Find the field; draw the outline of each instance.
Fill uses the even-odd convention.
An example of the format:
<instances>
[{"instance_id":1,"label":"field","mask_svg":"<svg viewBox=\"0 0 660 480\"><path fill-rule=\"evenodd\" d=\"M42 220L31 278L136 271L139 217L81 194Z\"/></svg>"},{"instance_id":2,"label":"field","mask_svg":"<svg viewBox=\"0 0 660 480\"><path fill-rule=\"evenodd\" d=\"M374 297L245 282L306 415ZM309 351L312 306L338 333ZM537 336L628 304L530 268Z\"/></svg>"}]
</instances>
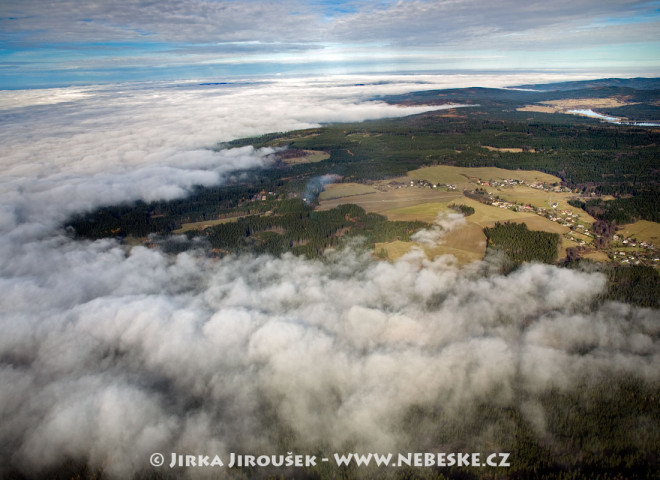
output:
<instances>
[{"instance_id":1,"label":"field","mask_svg":"<svg viewBox=\"0 0 660 480\"><path fill-rule=\"evenodd\" d=\"M618 233L627 237L635 238L640 241L644 241L652 243L657 246L660 245L660 223L643 220L639 221L628 225L623 226L622 230Z\"/></svg>"},{"instance_id":2,"label":"field","mask_svg":"<svg viewBox=\"0 0 660 480\"><path fill-rule=\"evenodd\" d=\"M325 186L325 190L319 195L319 200L329 200L373 193L379 192L373 186L355 183L339 183L337 184L332 184Z\"/></svg>"},{"instance_id":3,"label":"field","mask_svg":"<svg viewBox=\"0 0 660 480\"><path fill-rule=\"evenodd\" d=\"M583 255L583 258L592 260L600 262L606 262L610 261L608 256L605 252L601 251L593 251Z\"/></svg>"},{"instance_id":4,"label":"field","mask_svg":"<svg viewBox=\"0 0 660 480\"><path fill-rule=\"evenodd\" d=\"M615 108L628 105L634 105L637 103L629 103L623 102L617 98L597 98L569 99L555 100L539 102L541 104L536 104L526 105L516 109L519 111L524 111L546 113L567 113L568 110L577 109L611 108Z\"/></svg>"},{"instance_id":5,"label":"field","mask_svg":"<svg viewBox=\"0 0 660 480\"><path fill-rule=\"evenodd\" d=\"M501 148L489 146L482 146L482 148L484 148L490 151L494 151L510 153L522 153L524 150L521 148ZM534 149L530 149L526 151L528 151L534 153L535 151Z\"/></svg>"},{"instance_id":6,"label":"field","mask_svg":"<svg viewBox=\"0 0 660 480\"><path fill-rule=\"evenodd\" d=\"M197 230L203 230L209 227L214 226L221 224L233 222L237 221L240 218L247 215L241 215L228 218L187 223L182 224L181 228L172 231L173 234L180 234L184 233L188 231Z\"/></svg>"},{"instance_id":7,"label":"field","mask_svg":"<svg viewBox=\"0 0 660 480\"><path fill-rule=\"evenodd\" d=\"M461 194L456 192L444 192L435 190L428 188L415 188L407 187L405 188L393 188L383 191L377 191L372 193L356 194L331 199L321 200L318 209L321 210L328 210L342 204L355 204L360 206L369 212L383 213L389 210L407 207L413 207L420 204L432 202L447 202L461 197ZM332 189L328 191L332 194Z\"/></svg>"},{"instance_id":8,"label":"field","mask_svg":"<svg viewBox=\"0 0 660 480\"><path fill-rule=\"evenodd\" d=\"M440 255L453 255L457 260L460 265L472 262L484 258L486 247L486 238L481 227L469 223L465 226L448 232L442 239L439 244L431 247L421 245L414 242L406 242L398 241L386 243L378 243L375 248L376 254L384 250L387 254L387 258L393 260L407 253L411 248L416 247L422 248L430 259Z\"/></svg>"},{"instance_id":9,"label":"field","mask_svg":"<svg viewBox=\"0 0 660 480\"><path fill-rule=\"evenodd\" d=\"M581 209L568 204L568 200L576 195L568 192L550 192L521 185L509 188L498 189L492 192L501 198L510 202L526 203L536 207L550 209L553 202L558 204L556 210L560 211L564 210L568 210L580 216L580 220L587 224L593 224L595 219Z\"/></svg>"},{"instance_id":10,"label":"field","mask_svg":"<svg viewBox=\"0 0 660 480\"><path fill-rule=\"evenodd\" d=\"M416 205L392 209L382 212L388 219L398 221L407 221L418 220L431 223L436 219L439 212L448 210L448 205L453 202L451 201L441 203L437 202L416 204ZM463 202L459 195L456 200L457 202L464 203Z\"/></svg>"},{"instance_id":11,"label":"field","mask_svg":"<svg viewBox=\"0 0 660 480\"><path fill-rule=\"evenodd\" d=\"M508 209L487 205L456 192L439 192L430 188L404 187L360 195L346 196L336 199L321 201L321 208L328 209L342 203L357 203L368 211L384 214L389 220L408 221L418 220L431 223L437 218L438 213L449 210L449 205L453 203L474 207L475 213L466 218L467 225L448 233L439 245L423 248L431 259L438 255L453 254L461 265L484 257L486 244L483 228L494 226L496 222L506 222L525 223L530 230L543 231L562 234L569 232L569 228L531 212L518 212ZM384 251L389 259L395 259L406 253L414 246L421 246L413 242L396 242L376 244L376 253ZM517 193L520 201L534 204L534 201L549 193L526 187L514 187L524 189ZM567 248L578 244L562 237L560 256L564 257ZM461 168L464 174L472 174L474 169L494 174L499 169L476 169ZM450 166L435 170L448 170L449 174L456 174ZM528 178L536 178L536 172L525 172L530 174ZM356 186L349 185L347 190L350 194Z\"/></svg>"},{"instance_id":12,"label":"field","mask_svg":"<svg viewBox=\"0 0 660 480\"><path fill-rule=\"evenodd\" d=\"M289 158L285 157L281 159L285 164L292 165L306 163L314 163L322 161L330 158L330 154L326 152L321 151L309 150L303 150L303 155Z\"/></svg>"},{"instance_id":13,"label":"field","mask_svg":"<svg viewBox=\"0 0 660 480\"><path fill-rule=\"evenodd\" d=\"M459 167L440 165L442 166L425 167L408 172L408 177L417 180L425 180L434 183L451 184L456 185L457 190L467 188L469 184L479 180L483 181L512 179L524 181L529 183L542 182L551 184L562 182L558 177L538 171L520 170L510 170L493 167Z\"/></svg>"}]
</instances>

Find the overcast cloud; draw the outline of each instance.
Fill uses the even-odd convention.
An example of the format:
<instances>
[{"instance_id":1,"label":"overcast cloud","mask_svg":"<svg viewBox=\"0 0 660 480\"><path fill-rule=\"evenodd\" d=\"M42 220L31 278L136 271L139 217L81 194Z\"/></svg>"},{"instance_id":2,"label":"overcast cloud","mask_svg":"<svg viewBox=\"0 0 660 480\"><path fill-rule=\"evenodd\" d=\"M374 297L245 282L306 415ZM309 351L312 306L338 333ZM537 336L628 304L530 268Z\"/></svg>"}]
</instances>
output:
<instances>
[{"instance_id":1,"label":"overcast cloud","mask_svg":"<svg viewBox=\"0 0 660 480\"><path fill-rule=\"evenodd\" d=\"M521 389L525 398L553 388L566 391L604 376L623 375L650 382L659 382L660 328L657 312L609 302L590 311L589 304L605 287L605 276L542 265L527 265L508 277L496 274L489 259L460 269L451 255L430 260L417 250L392 263L376 261L356 247L317 262L295 257L243 256L212 260L197 251L168 256L155 249L123 247L113 240L73 242L58 227L66 215L110 202L182 196L192 184L219 184L237 169L267 167L272 151L247 148L214 152L207 148L232 138L316 125L322 121L358 120L418 112L363 100L368 95L461 84L463 77L345 78L337 80L285 81L229 86L128 85L45 91L3 92L2 164L0 226L0 432L1 474L14 467L38 477L40 470L72 457L119 479L147 468L150 453L286 453L276 439L284 431L296 453L314 453L315 448L385 450L435 447L431 436L404 428L410 408L432 408L449 419L462 418L481 401L517 407ZM436 228L417 234L420 241L441 241L442 233L463 221L454 215L440 219ZM482 85L526 83L540 77L483 77L472 79ZM546 421L542 407L532 402L521 409L540 431ZM497 450L496 438L482 438ZM390 80L360 86L367 81Z\"/></svg>"},{"instance_id":2,"label":"overcast cloud","mask_svg":"<svg viewBox=\"0 0 660 480\"><path fill-rule=\"evenodd\" d=\"M616 71L620 75L657 74L660 19L655 2L636 0L525 1L509 0L495 2L480 0L441 1L419 0L340 2L288 1L281 2L263 1L163 0L158 2L126 0L108 2L11 0L0 3L0 44L4 49L0 70L6 75L0 88L99 83L135 79L225 78L249 74L298 73L313 74L321 72L344 73L412 71L446 71L450 69L491 70L557 69L607 72Z\"/></svg>"}]
</instances>

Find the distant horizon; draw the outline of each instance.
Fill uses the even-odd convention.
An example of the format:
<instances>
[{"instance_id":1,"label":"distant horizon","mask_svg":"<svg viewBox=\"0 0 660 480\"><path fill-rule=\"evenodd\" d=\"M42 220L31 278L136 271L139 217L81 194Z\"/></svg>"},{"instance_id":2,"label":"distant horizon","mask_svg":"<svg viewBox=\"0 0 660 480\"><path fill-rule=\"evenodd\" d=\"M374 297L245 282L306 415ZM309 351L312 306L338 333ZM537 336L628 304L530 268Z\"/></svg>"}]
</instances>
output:
<instances>
[{"instance_id":1,"label":"distant horizon","mask_svg":"<svg viewBox=\"0 0 660 480\"><path fill-rule=\"evenodd\" d=\"M607 79L627 79L642 78L649 79L660 78L660 72L605 72L559 71L551 69L532 69L528 70L464 70L442 71L404 71L337 73L333 74L311 73L237 75L228 75L221 77L206 77L146 78L123 80L116 79L103 81L82 80L74 82L19 84L4 83L0 78L0 91L37 90L69 88L83 88L106 87L122 85L130 86L161 85L181 84L186 86L193 85L237 85L253 83L257 84L267 82L290 80L297 80L326 78L330 79L343 78L361 78L368 79L429 76L430 77L475 76L475 77L487 75L498 76L508 76L551 75L558 78L550 80L540 79L538 84L563 82L600 80ZM465 87L478 87L478 84L466 84ZM512 84L505 87L514 87L518 84Z\"/></svg>"},{"instance_id":2,"label":"distant horizon","mask_svg":"<svg viewBox=\"0 0 660 480\"><path fill-rule=\"evenodd\" d=\"M0 7L0 89L42 88L132 82L272 76L366 74L404 74L466 72L578 72L596 77L660 76L660 2L643 0L547 2L506 0L496 3L473 0L442 2L423 0L289 0L275 4L268 0L197 0L189 2L162 0L153 5L127 0L95 3L66 0L45 4L37 0L6 0Z\"/></svg>"}]
</instances>

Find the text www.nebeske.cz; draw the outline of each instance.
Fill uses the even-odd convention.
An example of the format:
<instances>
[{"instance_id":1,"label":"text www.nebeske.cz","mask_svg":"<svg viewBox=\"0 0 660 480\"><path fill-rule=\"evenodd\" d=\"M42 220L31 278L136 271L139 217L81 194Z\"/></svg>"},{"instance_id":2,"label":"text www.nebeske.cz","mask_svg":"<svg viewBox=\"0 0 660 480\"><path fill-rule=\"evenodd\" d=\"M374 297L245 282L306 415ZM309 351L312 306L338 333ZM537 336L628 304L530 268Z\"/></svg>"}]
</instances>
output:
<instances>
[{"instance_id":1,"label":"text www.nebeske.cz","mask_svg":"<svg viewBox=\"0 0 660 480\"><path fill-rule=\"evenodd\" d=\"M415 467L509 467L509 453L492 453L488 454L472 453L418 453L378 454L374 453L362 454L355 453L341 454L336 453L329 457L319 457L312 455L295 455L290 451L285 455L247 455L231 453L224 460L218 455L195 455L171 453L169 468L184 467L226 467L231 468L254 467L312 467L324 462L332 462L339 466L354 466L400 467L410 466ZM164 455L156 453L151 456L151 465L158 467L165 465Z\"/></svg>"}]
</instances>

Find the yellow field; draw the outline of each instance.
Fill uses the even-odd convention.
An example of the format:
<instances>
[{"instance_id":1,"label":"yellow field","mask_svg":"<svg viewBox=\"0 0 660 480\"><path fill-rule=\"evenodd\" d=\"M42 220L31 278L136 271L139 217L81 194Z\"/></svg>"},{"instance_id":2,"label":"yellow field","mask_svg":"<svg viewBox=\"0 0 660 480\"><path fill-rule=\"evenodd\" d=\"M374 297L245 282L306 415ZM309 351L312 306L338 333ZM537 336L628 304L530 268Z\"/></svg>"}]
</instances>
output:
<instances>
[{"instance_id":1,"label":"yellow field","mask_svg":"<svg viewBox=\"0 0 660 480\"><path fill-rule=\"evenodd\" d=\"M565 99L540 102L542 104L556 107L562 109L601 108L619 107L627 105L633 105L636 103L630 103L622 102L620 99L613 97L601 98Z\"/></svg>"},{"instance_id":2,"label":"yellow field","mask_svg":"<svg viewBox=\"0 0 660 480\"><path fill-rule=\"evenodd\" d=\"M323 210L331 209L341 204L355 204L360 206L369 212L383 213L389 210L414 206L421 203L438 202L446 202L461 197L461 194L456 192L444 192L435 190L428 188L401 188L384 191L377 191L373 193L349 196L324 200L321 200L318 209Z\"/></svg>"},{"instance_id":3,"label":"yellow field","mask_svg":"<svg viewBox=\"0 0 660 480\"><path fill-rule=\"evenodd\" d=\"M520 107L515 110L520 111L526 111L544 113L555 113L559 110L555 107L540 105L531 105L527 105Z\"/></svg>"},{"instance_id":4,"label":"yellow field","mask_svg":"<svg viewBox=\"0 0 660 480\"><path fill-rule=\"evenodd\" d=\"M416 220L432 223L440 212L448 210L448 205L452 203L468 205L475 209L475 214L466 217L467 226L448 233L443 239L443 244L432 247L423 247L430 258L443 254L453 254L461 264L483 258L485 253L486 241L482 228L494 226L496 222L509 221L526 224L530 230L545 231L562 234L568 232L569 228L530 212L517 212L484 204L456 193L441 193L429 189L403 188L375 194L341 198L340 200L322 202L323 208L332 208L335 204L346 203L350 199L352 203L360 203L366 210L384 214L389 220L400 221L409 221ZM416 243L396 241L377 245L375 251L379 252L382 248L387 252L388 258L393 259L405 254ZM433 202L421 202L412 196L413 192L430 194L437 197L452 196ZM568 246L574 246L578 244L567 240L562 244L561 255L565 257L565 251ZM414 202L397 208L387 208L393 205ZM410 196L402 198L402 192L407 192ZM368 201L360 201L365 198L372 199Z\"/></svg>"},{"instance_id":5,"label":"yellow field","mask_svg":"<svg viewBox=\"0 0 660 480\"><path fill-rule=\"evenodd\" d=\"M485 181L494 180L515 179L531 183L536 182L554 183L562 181L557 177L538 171L508 170L495 167L458 167L441 165L441 166L426 167L408 172L408 177L417 180L425 180L434 183L455 184L459 190L459 184L464 188L469 183L478 179Z\"/></svg>"},{"instance_id":6,"label":"yellow field","mask_svg":"<svg viewBox=\"0 0 660 480\"><path fill-rule=\"evenodd\" d=\"M383 213L389 220L398 221L412 221L417 220L431 223L435 220L439 212L447 210L448 206L451 201L440 203L421 203L416 205L384 211ZM462 203L462 200L456 200Z\"/></svg>"},{"instance_id":7,"label":"yellow field","mask_svg":"<svg viewBox=\"0 0 660 480\"><path fill-rule=\"evenodd\" d=\"M485 204L463 196L461 186L474 187L473 180L490 180L517 179L529 183L538 181L548 183L560 182L557 177L537 171L513 171L491 167L468 168L464 167L436 166L411 171L408 176L377 183L373 185L349 184L335 184L327 187L327 191L322 194L319 210L331 209L341 204L352 203L359 205L367 211L383 214L390 220L408 221L417 220L432 223L440 212L447 211L450 203L469 205L475 209L475 213L465 218L468 225L447 234L439 245L423 248L429 257L445 254L453 254L461 264L483 258L487 246L483 228L493 226L497 222L525 223L530 230L545 231L562 235L569 232L569 228L532 212L518 212ZM566 202L575 195L569 192L548 192L521 185L508 188L489 189L499 197L512 202L523 203L550 209L553 203L557 203L556 211L568 210L579 215L581 223L590 224L595 220L580 209L571 206ZM632 228L630 236L660 244L660 225L652 222L637 222ZM417 243L396 241L376 245L375 252L385 251L389 259L395 259L409 251ZM458 190L446 192L435 189L409 186L410 179L425 180L434 183L456 184ZM565 257L567 247L577 246L577 242L562 237L560 258ZM590 240L577 232L572 232L576 239ZM605 260L602 255L594 255L594 259ZM397 189L398 184L407 185Z\"/></svg>"},{"instance_id":8,"label":"yellow field","mask_svg":"<svg viewBox=\"0 0 660 480\"><path fill-rule=\"evenodd\" d=\"M449 232L442 238L442 244L428 250L429 256L435 256L450 253L454 255L458 258L460 263L464 263L478 260L484 257L486 249L486 237L481 227L473 223L469 223L465 226Z\"/></svg>"},{"instance_id":9,"label":"yellow field","mask_svg":"<svg viewBox=\"0 0 660 480\"><path fill-rule=\"evenodd\" d=\"M517 220L521 221L532 218L542 218L535 214L527 212L515 212L511 210L488 205L466 197L463 197L455 203L459 203L473 207L476 212L465 219L469 222L474 223L482 227L489 227L493 226L495 222L513 221Z\"/></svg>"},{"instance_id":10,"label":"yellow field","mask_svg":"<svg viewBox=\"0 0 660 480\"><path fill-rule=\"evenodd\" d=\"M433 183L454 184L465 184L469 182L469 180L464 171L465 169L461 167L445 166L435 166L433 167L426 167L408 172L408 178L416 180L425 180Z\"/></svg>"},{"instance_id":11,"label":"yellow field","mask_svg":"<svg viewBox=\"0 0 660 480\"><path fill-rule=\"evenodd\" d=\"M463 264L482 259L485 254L486 244L486 238L480 226L469 224L464 227L452 231L446 234L439 245L434 245L433 247L421 246L414 242L405 242L399 241L384 243L377 243L375 247L375 253L385 250L389 259L393 260L403 255L415 246L422 248L429 258L449 254L457 258L459 264Z\"/></svg>"},{"instance_id":12,"label":"yellow field","mask_svg":"<svg viewBox=\"0 0 660 480\"><path fill-rule=\"evenodd\" d=\"M660 245L660 223L643 220L624 226L619 233L617 234L635 238L640 241L644 241L652 243L657 246Z\"/></svg>"},{"instance_id":13,"label":"yellow field","mask_svg":"<svg viewBox=\"0 0 660 480\"><path fill-rule=\"evenodd\" d=\"M198 222L184 223L181 228L173 231L171 232L175 234L181 234L193 230L203 230L209 227L225 223L235 222L240 218L247 216L248 215L241 215L235 217L220 219Z\"/></svg>"},{"instance_id":14,"label":"yellow field","mask_svg":"<svg viewBox=\"0 0 660 480\"><path fill-rule=\"evenodd\" d=\"M609 262L610 260L606 253L602 251L597 251L597 250L585 254L584 253L583 258L589 259L600 262Z\"/></svg>"},{"instance_id":15,"label":"yellow field","mask_svg":"<svg viewBox=\"0 0 660 480\"><path fill-rule=\"evenodd\" d=\"M387 255L387 259L394 260L402 256L408 252L413 246L418 245L414 242L393 241L395 242L377 243L376 242L374 251L375 251L377 255L380 251L384 250Z\"/></svg>"},{"instance_id":16,"label":"yellow field","mask_svg":"<svg viewBox=\"0 0 660 480\"><path fill-rule=\"evenodd\" d=\"M482 146L482 148L484 148L490 151L494 151L510 153L522 153L524 149L520 148L501 148L489 146ZM535 153L535 149L532 149L526 150L531 153Z\"/></svg>"},{"instance_id":17,"label":"yellow field","mask_svg":"<svg viewBox=\"0 0 660 480\"><path fill-rule=\"evenodd\" d=\"M292 165L292 164L313 163L319 162L330 158L330 154L326 152L322 151L308 150L303 150L304 155L298 157L288 158L283 158L282 161L287 164Z\"/></svg>"},{"instance_id":18,"label":"yellow field","mask_svg":"<svg viewBox=\"0 0 660 480\"><path fill-rule=\"evenodd\" d=\"M324 191L319 196L319 200L329 200L357 195L361 195L379 192L375 188L369 185L354 183L338 183L336 184L330 184L326 186Z\"/></svg>"},{"instance_id":19,"label":"yellow field","mask_svg":"<svg viewBox=\"0 0 660 480\"><path fill-rule=\"evenodd\" d=\"M527 105L516 109L519 111L528 111L546 113L567 113L568 110L577 109L588 109L601 108L620 107L626 105L631 105L636 104L623 102L619 99L612 97L608 98L596 98L574 99L565 99L541 102L538 104Z\"/></svg>"},{"instance_id":20,"label":"yellow field","mask_svg":"<svg viewBox=\"0 0 660 480\"><path fill-rule=\"evenodd\" d=\"M579 215L581 221L587 224L592 224L596 220L579 207L574 207L568 204L568 200L576 196L569 192L548 192L521 185L516 187L491 190L499 197L510 202L526 203L533 206L544 208L551 210L551 206L554 202L558 204L557 211L568 210Z\"/></svg>"},{"instance_id":21,"label":"yellow field","mask_svg":"<svg viewBox=\"0 0 660 480\"><path fill-rule=\"evenodd\" d=\"M315 137L320 135L320 133L312 133L308 134L300 133L298 134L292 134L286 137L277 140L273 142L274 147L275 146L288 145L291 141L305 139Z\"/></svg>"}]
</instances>

